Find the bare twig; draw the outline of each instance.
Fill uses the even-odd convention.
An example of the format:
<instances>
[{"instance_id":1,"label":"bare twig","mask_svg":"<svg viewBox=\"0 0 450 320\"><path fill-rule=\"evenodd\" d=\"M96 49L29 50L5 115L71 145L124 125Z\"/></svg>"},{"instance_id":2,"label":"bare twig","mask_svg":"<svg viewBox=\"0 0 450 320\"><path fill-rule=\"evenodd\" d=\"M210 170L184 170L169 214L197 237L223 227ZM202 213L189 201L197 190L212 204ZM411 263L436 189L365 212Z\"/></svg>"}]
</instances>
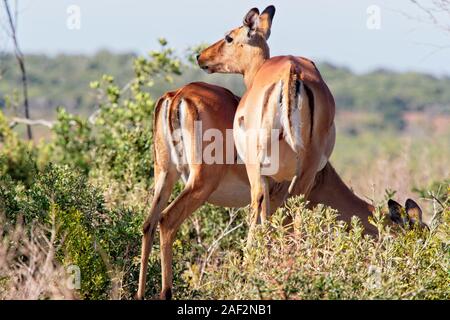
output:
<instances>
[{"instance_id":1,"label":"bare twig","mask_svg":"<svg viewBox=\"0 0 450 320\"><path fill-rule=\"evenodd\" d=\"M11 12L10 5L8 0L3 0L4 5L9 24L10 31L10 35L13 41L14 49L14 53L20 69L21 74L22 88L24 103L25 118L30 119L29 107L28 94L28 85L27 74L25 64L25 59L23 54L20 48L17 37L17 1L14 14L15 18L13 18L13 13ZM27 131L28 139L31 140L32 136L31 125L27 124Z\"/></svg>"},{"instance_id":2,"label":"bare twig","mask_svg":"<svg viewBox=\"0 0 450 320\"><path fill-rule=\"evenodd\" d=\"M27 127L38 125L44 126L50 129L52 129L55 124L55 121L50 121L43 119L37 119L33 120L28 117L25 118L15 117L10 121L9 127L12 128L16 127L19 124L23 124L27 125ZM93 113L87 117L88 121L91 125L94 125L97 118L100 114L101 112L101 108L100 108L96 110ZM121 90L121 94L122 94L128 91L133 83L134 80L132 80L127 83ZM75 124L74 120L71 124Z\"/></svg>"},{"instance_id":3,"label":"bare twig","mask_svg":"<svg viewBox=\"0 0 450 320\"><path fill-rule=\"evenodd\" d=\"M16 117L13 117L10 122L9 126L11 129L15 127L20 124L24 124L28 126L33 126L37 125L44 126L50 129L52 129L57 121L51 121L43 119L28 119ZM100 114L101 110L102 109L99 109L94 112L88 117L88 120L90 124L95 124L96 117ZM70 125L74 125L78 122L74 121L70 121Z\"/></svg>"},{"instance_id":4,"label":"bare twig","mask_svg":"<svg viewBox=\"0 0 450 320\"><path fill-rule=\"evenodd\" d=\"M446 0L433 0L427 5L422 4L422 1L418 0L410 0L414 5L426 15L426 19L425 20L446 32L450 32L450 24L448 24L448 17L443 17L439 15L446 14L450 16L450 1Z\"/></svg>"},{"instance_id":5,"label":"bare twig","mask_svg":"<svg viewBox=\"0 0 450 320\"><path fill-rule=\"evenodd\" d=\"M431 10L424 6L419 2L415 0L409 0L414 4L424 12L425 12L430 20L435 24L439 23L438 22L438 21L434 15Z\"/></svg>"},{"instance_id":6,"label":"bare twig","mask_svg":"<svg viewBox=\"0 0 450 320\"><path fill-rule=\"evenodd\" d=\"M24 124L28 126L40 125L43 126L47 127L50 129L54 126L54 122L41 119L34 120L15 117L10 121L9 127L12 128L13 128L19 124Z\"/></svg>"},{"instance_id":7,"label":"bare twig","mask_svg":"<svg viewBox=\"0 0 450 320\"><path fill-rule=\"evenodd\" d=\"M208 248L206 252L207 255L202 264L202 265L198 282L199 286L201 284L206 268L207 265L212 256L212 255L217 248L221 240L231 233L239 228L243 225L243 222L230 229L230 228L237 216L237 212L240 210L231 210L230 213L230 219L227 225L222 231L221 235L213 241L209 247Z\"/></svg>"}]
</instances>

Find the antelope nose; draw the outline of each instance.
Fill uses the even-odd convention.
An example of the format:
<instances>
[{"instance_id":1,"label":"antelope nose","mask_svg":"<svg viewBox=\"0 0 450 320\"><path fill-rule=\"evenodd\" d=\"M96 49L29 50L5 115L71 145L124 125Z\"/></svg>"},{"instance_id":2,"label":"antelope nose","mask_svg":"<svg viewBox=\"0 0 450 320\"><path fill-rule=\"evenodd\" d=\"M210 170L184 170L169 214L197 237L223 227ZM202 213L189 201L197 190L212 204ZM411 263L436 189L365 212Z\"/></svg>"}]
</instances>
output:
<instances>
[{"instance_id":1,"label":"antelope nose","mask_svg":"<svg viewBox=\"0 0 450 320\"><path fill-rule=\"evenodd\" d=\"M196 56L197 62L199 60L200 56L200 54L197 54Z\"/></svg>"}]
</instances>

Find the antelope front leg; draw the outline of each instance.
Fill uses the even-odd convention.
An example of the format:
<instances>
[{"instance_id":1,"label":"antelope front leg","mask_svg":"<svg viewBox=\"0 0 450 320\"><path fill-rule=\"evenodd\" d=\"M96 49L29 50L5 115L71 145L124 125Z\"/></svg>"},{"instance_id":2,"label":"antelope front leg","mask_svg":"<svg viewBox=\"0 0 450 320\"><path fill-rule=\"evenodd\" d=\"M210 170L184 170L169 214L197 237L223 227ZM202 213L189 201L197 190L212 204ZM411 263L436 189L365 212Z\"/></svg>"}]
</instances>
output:
<instances>
[{"instance_id":1,"label":"antelope front leg","mask_svg":"<svg viewBox=\"0 0 450 320\"><path fill-rule=\"evenodd\" d=\"M260 221L264 224L267 220L268 214L270 210L270 201L268 184L267 177L260 175L260 168L259 164L257 165L247 165L247 171L251 187L251 218L248 236L247 241L247 248L251 247L254 235L254 231L256 224Z\"/></svg>"}]
</instances>

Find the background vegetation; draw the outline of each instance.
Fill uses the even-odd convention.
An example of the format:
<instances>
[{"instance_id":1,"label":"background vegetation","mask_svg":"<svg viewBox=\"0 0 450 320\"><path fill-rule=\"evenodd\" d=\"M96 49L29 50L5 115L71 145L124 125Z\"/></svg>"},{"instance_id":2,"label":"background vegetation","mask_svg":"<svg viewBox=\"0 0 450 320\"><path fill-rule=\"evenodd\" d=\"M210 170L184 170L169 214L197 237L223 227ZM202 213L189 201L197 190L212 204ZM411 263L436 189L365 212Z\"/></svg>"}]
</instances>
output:
<instances>
[{"instance_id":1,"label":"background vegetation","mask_svg":"<svg viewBox=\"0 0 450 320\"><path fill-rule=\"evenodd\" d=\"M243 92L240 77L204 75L188 64L190 53L179 57L161 40L162 48L144 57L101 52L94 56L28 56L32 117L54 119L51 130L44 128L32 143L23 138L23 126L10 127L10 118L22 112L18 92L18 75L11 56L1 57L0 106L0 298L29 298L130 299L136 291L139 263L141 228L152 194L152 119L155 100L164 91L191 81L203 80L227 86L238 94ZM429 232L397 230L395 237L381 222L380 211L375 221L381 234L378 239L362 237L359 221L353 221L350 231L336 219L336 213L328 208L306 209L302 198L293 199L273 217L271 229L259 228L256 246L247 251L243 243L247 230L247 209L226 209L206 205L183 225L174 246L174 278L176 298L242 298L309 299L404 298L449 299L449 234L450 132L445 124L450 108L450 79L412 73L396 73L381 70L362 75L324 63L319 67L336 96L339 113L337 118L338 138L332 160L338 171L357 193L384 209L388 193L401 201L408 197L418 198L431 227ZM155 297L161 288L158 239L150 260L147 297ZM70 267L75 265L81 270L81 288L72 290L66 285L70 278ZM284 215L293 215L295 232L289 234L280 223Z\"/></svg>"},{"instance_id":2,"label":"background vegetation","mask_svg":"<svg viewBox=\"0 0 450 320\"><path fill-rule=\"evenodd\" d=\"M402 113L406 111L427 111L435 113L450 115L450 77L437 77L427 74L412 72L402 73L381 69L364 74L356 74L349 69L324 62L317 65L334 94L337 104L341 110L345 110L381 113L387 121L397 125ZM34 117L56 117L55 109L59 106L64 106L68 111L80 114L89 114L98 102L96 94L87 90L87 84L103 74L112 75L119 86L123 86L133 77L133 61L138 57L134 54L116 54L106 51L101 51L92 56L80 55L58 55L54 56L36 55L27 55L26 59L27 63L30 87L30 100ZM173 75L173 83L157 80L149 90L153 97L158 97L166 91L194 80L212 82L228 88L238 95L242 95L244 88L241 76L223 75L208 75L198 68L193 68L187 63L191 56L192 48L181 54L180 60L187 64L180 67L182 74ZM0 108L5 106L5 97L20 87L20 75L13 55L5 54L1 57L0 76Z\"/></svg>"}]
</instances>

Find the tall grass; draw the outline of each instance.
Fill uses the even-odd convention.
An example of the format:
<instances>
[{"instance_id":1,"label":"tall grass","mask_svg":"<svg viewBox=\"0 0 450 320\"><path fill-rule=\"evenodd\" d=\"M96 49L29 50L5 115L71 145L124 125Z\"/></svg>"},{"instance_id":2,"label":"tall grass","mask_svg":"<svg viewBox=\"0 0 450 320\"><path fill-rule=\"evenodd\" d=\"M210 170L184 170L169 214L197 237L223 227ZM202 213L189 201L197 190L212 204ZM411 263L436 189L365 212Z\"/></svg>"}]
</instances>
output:
<instances>
[{"instance_id":1,"label":"tall grass","mask_svg":"<svg viewBox=\"0 0 450 320\"><path fill-rule=\"evenodd\" d=\"M74 283L72 276L56 258L55 254L58 249L58 245L56 242L56 227L53 223L51 231L41 225L35 223L30 232L27 232L22 223L18 222L13 226L7 223L3 217L0 217L0 300L15 299L25 300L48 299L73 299L77 297L77 292L73 290L76 286Z\"/></svg>"}]
</instances>

